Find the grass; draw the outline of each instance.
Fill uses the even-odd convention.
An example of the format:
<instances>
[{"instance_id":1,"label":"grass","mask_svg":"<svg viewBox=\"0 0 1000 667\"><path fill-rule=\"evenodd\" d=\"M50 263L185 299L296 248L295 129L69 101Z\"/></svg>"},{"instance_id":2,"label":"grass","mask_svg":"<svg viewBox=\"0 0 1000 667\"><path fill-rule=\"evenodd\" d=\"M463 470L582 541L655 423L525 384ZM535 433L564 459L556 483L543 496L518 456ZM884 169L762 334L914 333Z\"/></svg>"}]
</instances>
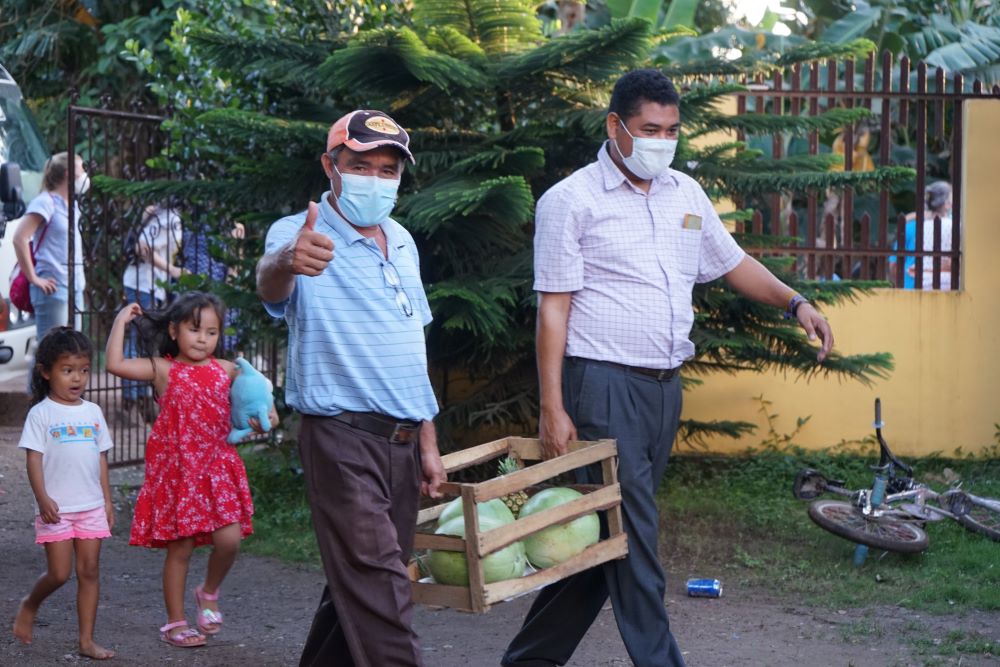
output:
<instances>
[{"instance_id":1,"label":"grass","mask_svg":"<svg viewBox=\"0 0 1000 667\"><path fill-rule=\"evenodd\" d=\"M751 587L761 594L795 598L809 605L837 609L869 605L890 605L936 613L962 613L974 610L1000 610L1000 544L970 532L950 520L926 525L931 547L921 554L901 555L872 549L864 566L857 568L852 565L853 544L818 528L807 516L807 504L793 499L790 487L800 467L813 467L856 488L870 485L876 450L871 442L819 452L805 452L783 444L737 457L674 456L659 497L663 536L661 548L669 571L678 577L717 577L729 586ZM256 508L254 536L245 542L247 552L301 562L319 563L302 476L293 458L274 451L254 452L245 456ZM943 479L947 467L962 478L964 488L981 495L1000 497L1000 450L988 458L949 459L937 456L908 460L920 480ZM939 491L947 485L930 482Z\"/></svg>"},{"instance_id":2,"label":"grass","mask_svg":"<svg viewBox=\"0 0 1000 667\"><path fill-rule=\"evenodd\" d=\"M305 485L301 472L292 458L280 450L256 451L244 455L255 507L254 524L254 534L244 542L243 550L253 554L279 558L287 561L315 563L319 565L319 554L311 521L311 516L305 493Z\"/></svg>"},{"instance_id":3,"label":"grass","mask_svg":"<svg viewBox=\"0 0 1000 667\"><path fill-rule=\"evenodd\" d=\"M791 497L792 482L800 467L813 467L856 488L871 484L872 473L868 466L877 458L871 442L847 451L804 452L791 447L766 449L731 458L674 457L659 498L664 525L667 568L684 576L711 576L733 583L797 597L808 604L836 608L874 604L893 605L932 612L962 612L975 609L1000 611L1000 545L966 530L953 521L942 521L926 525L931 547L921 554L901 555L872 549L864 566L857 568L852 563L854 544L822 530L807 517L807 504ZM987 459L947 459L936 456L910 460L918 480L944 479L946 467L961 476L965 488L983 496L1000 497L1000 456ZM948 488L946 484L930 482L938 491Z\"/></svg>"}]
</instances>

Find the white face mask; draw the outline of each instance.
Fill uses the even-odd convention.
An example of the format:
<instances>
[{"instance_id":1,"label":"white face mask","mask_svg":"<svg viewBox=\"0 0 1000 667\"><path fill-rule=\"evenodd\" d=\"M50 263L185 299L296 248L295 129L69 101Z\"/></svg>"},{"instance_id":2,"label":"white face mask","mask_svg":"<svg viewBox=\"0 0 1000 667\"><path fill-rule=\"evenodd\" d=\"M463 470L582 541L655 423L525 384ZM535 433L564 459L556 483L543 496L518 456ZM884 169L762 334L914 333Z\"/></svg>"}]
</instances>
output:
<instances>
[{"instance_id":1,"label":"white face mask","mask_svg":"<svg viewBox=\"0 0 1000 667\"><path fill-rule=\"evenodd\" d=\"M340 211L348 221L359 227L371 227L386 221L395 204L400 180L350 174L341 174L341 192L337 199ZM331 191L334 191L331 180Z\"/></svg>"},{"instance_id":2,"label":"white face mask","mask_svg":"<svg viewBox=\"0 0 1000 667\"><path fill-rule=\"evenodd\" d=\"M83 195L89 190L90 184L90 179L86 172L85 172L75 177L74 190L76 195Z\"/></svg>"},{"instance_id":3,"label":"white face mask","mask_svg":"<svg viewBox=\"0 0 1000 667\"><path fill-rule=\"evenodd\" d=\"M644 180L650 180L663 173L667 170L672 162L678 142L676 139L659 139L635 137L628 131L623 122L619 119L622 129L632 138L633 146L631 155L627 157L623 155L615 140L615 146L625 165L634 175Z\"/></svg>"}]
</instances>

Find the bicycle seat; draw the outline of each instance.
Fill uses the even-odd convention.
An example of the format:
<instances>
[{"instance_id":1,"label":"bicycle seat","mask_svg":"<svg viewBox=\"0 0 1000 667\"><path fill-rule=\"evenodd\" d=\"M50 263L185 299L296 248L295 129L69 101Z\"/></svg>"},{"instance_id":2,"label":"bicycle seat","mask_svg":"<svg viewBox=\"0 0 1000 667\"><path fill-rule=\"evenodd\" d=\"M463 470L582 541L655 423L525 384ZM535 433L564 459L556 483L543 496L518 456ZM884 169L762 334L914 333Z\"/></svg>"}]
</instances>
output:
<instances>
[{"instance_id":1,"label":"bicycle seat","mask_svg":"<svg viewBox=\"0 0 1000 667\"><path fill-rule=\"evenodd\" d=\"M793 496L799 500L811 500L816 498L825 492L830 487L843 487L844 481L828 479L817 470L809 468L805 468L800 470L797 474L793 487Z\"/></svg>"}]
</instances>

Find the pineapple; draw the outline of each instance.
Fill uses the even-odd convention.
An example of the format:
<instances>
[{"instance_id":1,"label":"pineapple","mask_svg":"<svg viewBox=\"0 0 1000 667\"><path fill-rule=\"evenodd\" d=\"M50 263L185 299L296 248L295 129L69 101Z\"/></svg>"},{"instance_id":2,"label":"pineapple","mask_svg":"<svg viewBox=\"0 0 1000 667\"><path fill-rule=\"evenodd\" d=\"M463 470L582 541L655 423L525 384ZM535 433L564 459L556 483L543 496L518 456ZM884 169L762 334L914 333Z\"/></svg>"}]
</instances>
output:
<instances>
[{"instance_id":1,"label":"pineapple","mask_svg":"<svg viewBox=\"0 0 1000 667\"><path fill-rule=\"evenodd\" d=\"M519 516L521 509L528 499L528 494L522 490L501 497L501 499L512 513L516 519ZM500 461L498 471L501 476L518 471L520 467L517 460L509 456L507 456Z\"/></svg>"}]
</instances>

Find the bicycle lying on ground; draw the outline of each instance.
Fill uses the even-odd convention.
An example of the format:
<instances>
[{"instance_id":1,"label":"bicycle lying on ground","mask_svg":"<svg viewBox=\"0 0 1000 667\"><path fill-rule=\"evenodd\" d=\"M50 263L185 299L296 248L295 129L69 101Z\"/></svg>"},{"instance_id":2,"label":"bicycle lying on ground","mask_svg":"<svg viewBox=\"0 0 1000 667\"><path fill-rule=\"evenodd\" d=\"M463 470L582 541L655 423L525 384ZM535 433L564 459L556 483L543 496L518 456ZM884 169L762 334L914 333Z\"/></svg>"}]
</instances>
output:
<instances>
[{"instance_id":1,"label":"bicycle lying on ground","mask_svg":"<svg viewBox=\"0 0 1000 667\"><path fill-rule=\"evenodd\" d=\"M803 469L797 474L793 489L795 499L810 501L809 516L819 526L832 533L858 543L854 556L855 565L863 565L869 547L903 553L921 552L928 547L929 539L923 528L924 523L949 518L955 520L969 530L986 536L995 541L1000 541L1000 500L973 495L955 485L940 493L913 479L913 469L893 455L882 435L881 406L880 399L875 399L875 428L881 452L873 486L869 489L855 490L844 488L844 481L830 479L813 469ZM817 498L825 492L847 497L848 501Z\"/></svg>"}]
</instances>

